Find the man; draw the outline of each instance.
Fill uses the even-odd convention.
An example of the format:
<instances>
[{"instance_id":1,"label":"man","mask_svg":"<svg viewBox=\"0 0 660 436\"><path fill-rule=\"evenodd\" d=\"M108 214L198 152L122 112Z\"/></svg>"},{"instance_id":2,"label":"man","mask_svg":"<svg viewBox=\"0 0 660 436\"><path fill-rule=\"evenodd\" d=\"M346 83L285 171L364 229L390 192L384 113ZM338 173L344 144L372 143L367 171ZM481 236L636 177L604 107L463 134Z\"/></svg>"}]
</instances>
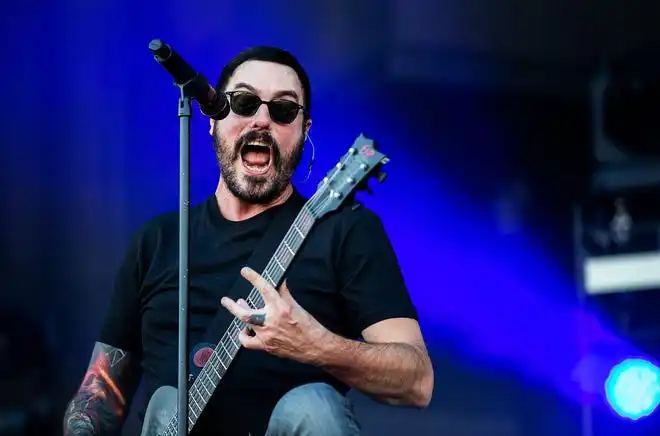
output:
<instances>
[{"instance_id":1,"label":"man","mask_svg":"<svg viewBox=\"0 0 660 436\"><path fill-rule=\"evenodd\" d=\"M311 125L311 88L308 76L293 55L272 47L254 47L239 54L223 70L216 89L228 94L232 111L223 121L212 121L210 130L221 171L215 195L190 210L190 344L196 344L218 309L229 325L234 316L252 324L253 335L242 332L239 338L244 348L239 352L192 433L202 435L359 435L359 426L345 394L352 387L386 404L427 407L433 389L433 371L394 252L378 217L366 208L347 205L319 220L289 270L285 284L277 291L255 272L243 267L273 217L287 208L300 208L305 199L292 187L291 177L301 158L303 145ZM172 213L157 217L137 232L118 273L111 305L82 385L70 403L64 421L65 435L115 435L122 425L141 374L148 399L160 385L177 386L178 214ZM251 310L240 295L225 295L240 274L259 289L266 304L262 310Z\"/></svg>"}]
</instances>

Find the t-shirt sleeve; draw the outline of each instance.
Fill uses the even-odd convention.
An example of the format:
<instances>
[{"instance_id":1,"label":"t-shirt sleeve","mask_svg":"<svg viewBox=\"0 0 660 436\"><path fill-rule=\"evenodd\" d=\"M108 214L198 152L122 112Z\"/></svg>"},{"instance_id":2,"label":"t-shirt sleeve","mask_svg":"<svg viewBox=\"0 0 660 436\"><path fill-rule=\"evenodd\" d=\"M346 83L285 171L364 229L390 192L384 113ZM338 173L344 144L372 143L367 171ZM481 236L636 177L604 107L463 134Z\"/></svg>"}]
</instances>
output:
<instances>
[{"instance_id":1,"label":"t-shirt sleeve","mask_svg":"<svg viewBox=\"0 0 660 436\"><path fill-rule=\"evenodd\" d=\"M340 292L345 301L352 330L358 337L365 328L383 320L393 318L408 318L417 319L417 312L410 298L398 260L382 222L375 213L363 207L359 207L349 212L351 225L343 241L339 256Z\"/></svg>"},{"instance_id":2,"label":"t-shirt sleeve","mask_svg":"<svg viewBox=\"0 0 660 436\"><path fill-rule=\"evenodd\" d=\"M110 301L100 332L99 341L126 351L137 353L141 353L141 325L140 292L143 275L143 266L147 248L146 239L146 229L142 228L134 234L116 274Z\"/></svg>"}]
</instances>

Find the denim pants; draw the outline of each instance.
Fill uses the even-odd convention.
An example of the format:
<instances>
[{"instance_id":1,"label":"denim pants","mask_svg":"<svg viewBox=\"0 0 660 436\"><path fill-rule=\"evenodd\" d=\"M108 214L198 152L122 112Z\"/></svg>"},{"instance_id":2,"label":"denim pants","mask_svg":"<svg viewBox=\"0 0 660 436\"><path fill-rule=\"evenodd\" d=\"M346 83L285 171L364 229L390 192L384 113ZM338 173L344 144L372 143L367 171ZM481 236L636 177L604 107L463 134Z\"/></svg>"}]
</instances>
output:
<instances>
[{"instance_id":1,"label":"denim pants","mask_svg":"<svg viewBox=\"0 0 660 436\"><path fill-rule=\"evenodd\" d=\"M353 407L349 400L328 384L320 383L312 383L297 387L286 393L277 403L271 415L265 436L360 436L360 428L354 413ZM172 416L176 415L177 399L177 393L176 388L169 386L163 386L154 394L147 409L141 436L153 436L160 433L168 424Z\"/></svg>"},{"instance_id":2,"label":"denim pants","mask_svg":"<svg viewBox=\"0 0 660 436\"><path fill-rule=\"evenodd\" d=\"M354 413L353 407L349 400L328 384L320 383L313 383L296 387L283 396L278 402L272 412L267 429L266 436L360 436L360 427Z\"/></svg>"}]
</instances>

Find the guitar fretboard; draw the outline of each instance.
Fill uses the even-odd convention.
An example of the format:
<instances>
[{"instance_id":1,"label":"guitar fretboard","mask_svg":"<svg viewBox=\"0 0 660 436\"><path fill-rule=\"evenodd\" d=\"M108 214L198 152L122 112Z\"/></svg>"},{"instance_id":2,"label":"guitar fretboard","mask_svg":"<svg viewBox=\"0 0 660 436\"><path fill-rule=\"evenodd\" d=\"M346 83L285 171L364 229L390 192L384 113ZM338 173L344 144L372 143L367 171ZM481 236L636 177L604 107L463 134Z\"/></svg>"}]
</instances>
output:
<instances>
[{"instance_id":1,"label":"guitar fretboard","mask_svg":"<svg viewBox=\"0 0 660 436\"><path fill-rule=\"evenodd\" d=\"M228 369L241 347L238 337L239 333L247 327L246 323L234 318L201 371L189 389L188 396L188 429L191 430L197 421L216 388ZM273 286L278 285L316 221L318 214L318 210L327 199L318 193L308 200L299 213L262 273L263 277ZM257 289L253 288L245 300L253 308L262 308L264 304L263 298ZM164 436L175 436L177 429L177 420L173 419L168 426Z\"/></svg>"}]
</instances>

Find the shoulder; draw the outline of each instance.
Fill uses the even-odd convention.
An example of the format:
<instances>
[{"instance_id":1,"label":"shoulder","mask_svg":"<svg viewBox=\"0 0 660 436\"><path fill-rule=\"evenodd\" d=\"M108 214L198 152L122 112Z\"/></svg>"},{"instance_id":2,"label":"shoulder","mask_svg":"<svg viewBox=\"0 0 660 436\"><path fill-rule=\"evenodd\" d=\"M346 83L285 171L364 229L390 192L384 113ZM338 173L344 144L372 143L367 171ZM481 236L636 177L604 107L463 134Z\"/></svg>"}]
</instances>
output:
<instances>
[{"instance_id":1,"label":"shoulder","mask_svg":"<svg viewBox=\"0 0 660 436\"><path fill-rule=\"evenodd\" d=\"M343 205L335 211L322 218L319 222L320 233L331 237L333 248L339 252L349 251L365 253L379 250L385 247L389 247L390 241L382 220L376 212L363 204L355 202Z\"/></svg>"},{"instance_id":2,"label":"shoulder","mask_svg":"<svg viewBox=\"0 0 660 436\"><path fill-rule=\"evenodd\" d=\"M178 226L178 212L164 212L156 215L144 222L136 229L132 236L132 245L135 246L145 248L149 247L156 243L161 238L165 235L171 234Z\"/></svg>"},{"instance_id":3,"label":"shoulder","mask_svg":"<svg viewBox=\"0 0 660 436\"><path fill-rule=\"evenodd\" d=\"M321 222L326 221L328 225L334 227L344 235L348 236L356 232L363 233L376 233L384 231L383 223L379 215L374 211L363 204L358 202L354 202L343 205L336 211L321 220Z\"/></svg>"},{"instance_id":4,"label":"shoulder","mask_svg":"<svg viewBox=\"0 0 660 436\"><path fill-rule=\"evenodd\" d=\"M133 233L131 244L134 248L145 250L155 249L158 244L168 240L176 241L178 244L179 220L179 210L158 213L142 223ZM194 221L196 216L203 214L208 207L209 199L203 201L190 208L190 222Z\"/></svg>"}]
</instances>

